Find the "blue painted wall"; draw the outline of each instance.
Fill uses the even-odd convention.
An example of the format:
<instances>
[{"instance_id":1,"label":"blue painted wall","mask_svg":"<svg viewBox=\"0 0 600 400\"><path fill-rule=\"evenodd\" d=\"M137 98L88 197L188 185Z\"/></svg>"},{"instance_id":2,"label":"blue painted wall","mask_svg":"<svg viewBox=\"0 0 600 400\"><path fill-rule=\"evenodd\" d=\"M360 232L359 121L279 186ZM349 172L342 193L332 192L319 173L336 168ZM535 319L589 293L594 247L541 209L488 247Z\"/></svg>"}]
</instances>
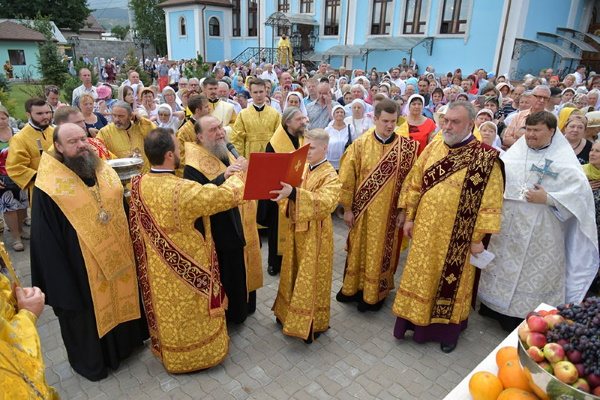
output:
<instances>
[{"instance_id":1,"label":"blue painted wall","mask_svg":"<svg viewBox=\"0 0 600 400\"><path fill-rule=\"evenodd\" d=\"M206 62L215 62L225 60L224 47L224 38L229 36L227 21L224 20L224 12L220 11L206 10L204 14L206 38ZM216 17L219 21L220 25L220 36L209 36L209 22L212 17Z\"/></svg>"},{"instance_id":2,"label":"blue painted wall","mask_svg":"<svg viewBox=\"0 0 600 400\"><path fill-rule=\"evenodd\" d=\"M557 27L566 27L571 6L571 1L559 0L530 0L528 13L526 20L526 25L522 35L526 38L535 39L537 32L550 32L554 33ZM585 4L581 1L579 7L581 7ZM541 10L552 10L550 12Z\"/></svg>"},{"instance_id":3,"label":"blue painted wall","mask_svg":"<svg viewBox=\"0 0 600 400\"><path fill-rule=\"evenodd\" d=\"M428 55L426 49L422 46L417 46L413 51L413 56L422 71L429 65L434 65L438 74L452 71L458 67L469 73L478 68L492 70L496 48L497 36L500 29L500 18L490 18L490 15L501 15L505 0L474 0L468 30L465 37L447 37L436 33L440 30L437 25L438 15L441 11L440 0L432 0L432 9L430 15L428 32L431 36L435 36L432 55Z\"/></svg>"},{"instance_id":4,"label":"blue painted wall","mask_svg":"<svg viewBox=\"0 0 600 400\"><path fill-rule=\"evenodd\" d=\"M14 41L6 41L2 40L0 43L0 64L4 65L4 64L9 58L8 50L23 50L25 54L25 65L13 65L13 76L21 79L26 76L27 76L33 79L40 79L41 75L38 70L39 60L38 46L36 42Z\"/></svg>"},{"instance_id":5,"label":"blue painted wall","mask_svg":"<svg viewBox=\"0 0 600 400\"><path fill-rule=\"evenodd\" d=\"M195 35L200 36L200 30L195 26L194 17L194 12L191 10L185 11L169 12L169 23L170 27L169 31L171 40L171 53L169 57L176 60L181 59L188 59L196 57ZM180 17L185 17L186 21L186 31L187 35L184 37L179 36L179 21Z\"/></svg>"}]
</instances>

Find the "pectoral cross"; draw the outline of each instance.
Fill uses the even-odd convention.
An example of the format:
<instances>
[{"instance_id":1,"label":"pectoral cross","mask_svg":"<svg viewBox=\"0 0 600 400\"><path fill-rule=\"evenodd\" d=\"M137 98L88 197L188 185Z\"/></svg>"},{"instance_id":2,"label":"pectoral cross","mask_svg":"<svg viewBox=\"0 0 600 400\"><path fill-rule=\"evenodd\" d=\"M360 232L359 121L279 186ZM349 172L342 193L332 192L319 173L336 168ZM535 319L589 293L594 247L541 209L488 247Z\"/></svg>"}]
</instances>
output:
<instances>
[{"instance_id":1,"label":"pectoral cross","mask_svg":"<svg viewBox=\"0 0 600 400\"><path fill-rule=\"evenodd\" d=\"M301 166L302 168L302 164L301 161L298 161L296 165L295 166L295 171L298 171Z\"/></svg>"},{"instance_id":2,"label":"pectoral cross","mask_svg":"<svg viewBox=\"0 0 600 400\"><path fill-rule=\"evenodd\" d=\"M531 170L531 171L536 172L539 174L539 178L537 182L538 185L541 184L545 176L549 176L553 178L557 178L558 174L558 172L554 172L550 170L550 166L553 162L553 160L545 159L545 164L543 168L541 168L533 164L532 163Z\"/></svg>"}]
</instances>

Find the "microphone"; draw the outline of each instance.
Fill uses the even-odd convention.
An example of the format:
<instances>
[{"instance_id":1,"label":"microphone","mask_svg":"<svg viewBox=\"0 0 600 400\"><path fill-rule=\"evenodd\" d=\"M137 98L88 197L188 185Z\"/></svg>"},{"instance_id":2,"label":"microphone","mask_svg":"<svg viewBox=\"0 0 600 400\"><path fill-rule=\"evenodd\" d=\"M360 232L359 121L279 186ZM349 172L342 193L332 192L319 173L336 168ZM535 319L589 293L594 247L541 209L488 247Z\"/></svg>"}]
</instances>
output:
<instances>
[{"instance_id":1,"label":"microphone","mask_svg":"<svg viewBox=\"0 0 600 400\"><path fill-rule=\"evenodd\" d=\"M232 143L228 142L226 145L226 147L231 153L234 157L236 159L238 159L240 156L234 145Z\"/></svg>"}]
</instances>

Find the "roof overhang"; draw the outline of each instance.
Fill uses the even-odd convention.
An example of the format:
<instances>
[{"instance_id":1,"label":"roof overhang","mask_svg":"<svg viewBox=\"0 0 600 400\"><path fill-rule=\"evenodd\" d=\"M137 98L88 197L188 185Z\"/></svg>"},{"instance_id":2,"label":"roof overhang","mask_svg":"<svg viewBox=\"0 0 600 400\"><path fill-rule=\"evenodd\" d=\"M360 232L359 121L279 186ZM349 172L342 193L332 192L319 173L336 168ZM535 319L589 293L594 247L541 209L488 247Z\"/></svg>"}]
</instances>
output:
<instances>
[{"instance_id":1,"label":"roof overhang","mask_svg":"<svg viewBox=\"0 0 600 400\"><path fill-rule=\"evenodd\" d=\"M592 52L598 52L598 50L589 44L573 36L571 37L548 32L537 32L538 35L542 36L546 36L563 40L569 42L583 51Z\"/></svg>"},{"instance_id":2,"label":"roof overhang","mask_svg":"<svg viewBox=\"0 0 600 400\"><path fill-rule=\"evenodd\" d=\"M335 45L326 50L323 54L326 56L357 56L361 55L361 45Z\"/></svg>"},{"instance_id":3,"label":"roof overhang","mask_svg":"<svg viewBox=\"0 0 600 400\"><path fill-rule=\"evenodd\" d=\"M544 47L552 51L562 58L565 59L574 59L578 60L582 58L577 54L554 43L546 42L534 39L522 38L516 38L515 42L521 41L522 42Z\"/></svg>"},{"instance_id":4,"label":"roof overhang","mask_svg":"<svg viewBox=\"0 0 600 400\"><path fill-rule=\"evenodd\" d=\"M586 37L590 38L592 40L598 44L600 44L600 36L595 35L590 33L582 32L574 29L562 27L558 27L556 31L568 33L574 37L576 37L580 40L582 40Z\"/></svg>"}]
</instances>

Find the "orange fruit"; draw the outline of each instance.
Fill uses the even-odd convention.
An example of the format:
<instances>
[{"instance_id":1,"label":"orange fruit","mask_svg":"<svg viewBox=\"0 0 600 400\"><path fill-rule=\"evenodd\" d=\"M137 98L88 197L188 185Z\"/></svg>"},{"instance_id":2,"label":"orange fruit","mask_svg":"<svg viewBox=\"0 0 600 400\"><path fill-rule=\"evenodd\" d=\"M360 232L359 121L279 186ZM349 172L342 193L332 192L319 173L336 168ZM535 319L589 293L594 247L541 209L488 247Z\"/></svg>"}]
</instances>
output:
<instances>
[{"instance_id":1,"label":"orange fruit","mask_svg":"<svg viewBox=\"0 0 600 400\"><path fill-rule=\"evenodd\" d=\"M503 365L499 368L498 377L502 383L505 388L517 388L525 391L532 392L526 375L518 360L509 360Z\"/></svg>"},{"instance_id":2,"label":"orange fruit","mask_svg":"<svg viewBox=\"0 0 600 400\"><path fill-rule=\"evenodd\" d=\"M499 367L503 366L506 362L512 360L516 360L518 359L518 355L517 348L513 346L505 346L498 350L496 354L496 363L498 367Z\"/></svg>"},{"instance_id":3,"label":"orange fruit","mask_svg":"<svg viewBox=\"0 0 600 400\"><path fill-rule=\"evenodd\" d=\"M503 391L500 394L497 398L497 400L538 400L538 398L533 394L529 392L520 389L514 388L508 388Z\"/></svg>"},{"instance_id":4,"label":"orange fruit","mask_svg":"<svg viewBox=\"0 0 600 400\"><path fill-rule=\"evenodd\" d=\"M499 378L490 372L485 371L481 371L474 374L469 381L469 391L473 399L474 400L496 400L504 388Z\"/></svg>"}]
</instances>

